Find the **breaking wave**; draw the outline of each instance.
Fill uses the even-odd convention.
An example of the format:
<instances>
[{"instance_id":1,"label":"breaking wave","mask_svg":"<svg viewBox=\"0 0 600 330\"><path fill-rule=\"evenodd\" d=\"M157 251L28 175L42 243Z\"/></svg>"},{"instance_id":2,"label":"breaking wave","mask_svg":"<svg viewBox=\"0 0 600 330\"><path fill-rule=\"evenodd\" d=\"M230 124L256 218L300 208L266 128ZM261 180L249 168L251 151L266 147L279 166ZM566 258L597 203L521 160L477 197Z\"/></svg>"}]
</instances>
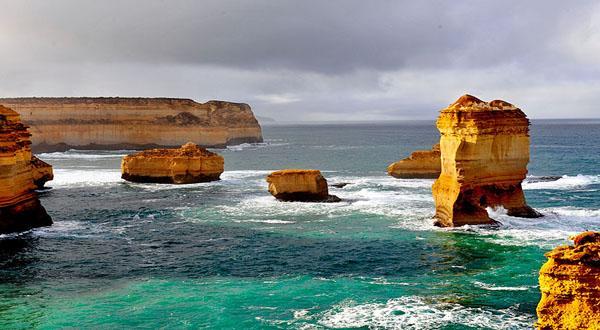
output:
<instances>
[{"instance_id":1,"label":"breaking wave","mask_svg":"<svg viewBox=\"0 0 600 330\"><path fill-rule=\"evenodd\" d=\"M415 296L409 296L389 300L385 303L378 303L356 304L351 301L344 302L323 313L318 319L318 324L332 328L383 328L406 329L436 329L456 325L461 325L476 328L499 329L529 329L535 321L532 315L519 312L515 306L499 310L489 310L481 308L466 307L454 302L447 302ZM297 315L306 318L305 312Z\"/></svg>"},{"instance_id":2,"label":"breaking wave","mask_svg":"<svg viewBox=\"0 0 600 330\"><path fill-rule=\"evenodd\" d=\"M565 175L555 180L546 181L546 180L539 181L530 179L526 179L523 183L523 189L527 190L548 189L555 190L553 189L565 190L581 188L587 186L596 184L600 184L600 175L580 175L573 176Z\"/></svg>"}]
</instances>

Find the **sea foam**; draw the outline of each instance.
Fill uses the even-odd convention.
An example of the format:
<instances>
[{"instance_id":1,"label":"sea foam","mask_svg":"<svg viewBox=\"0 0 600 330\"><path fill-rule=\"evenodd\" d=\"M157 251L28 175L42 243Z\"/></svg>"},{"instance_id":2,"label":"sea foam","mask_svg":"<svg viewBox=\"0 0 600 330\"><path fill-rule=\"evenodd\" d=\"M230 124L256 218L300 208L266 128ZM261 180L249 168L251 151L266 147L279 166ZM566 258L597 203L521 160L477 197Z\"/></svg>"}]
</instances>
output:
<instances>
[{"instance_id":1,"label":"sea foam","mask_svg":"<svg viewBox=\"0 0 600 330\"><path fill-rule=\"evenodd\" d=\"M525 180L522 185L524 190L534 190L541 189L556 190L554 189L562 190L566 190L580 188L596 184L600 184L600 175L580 175L573 176L565 175L558 179L553 181L544 181L530 182Z\"/></svg>"},{"instance_id":2,"label":"sea foam","mask_svg":"<svg viewBox=\"0 0 600 330\"><path fill-rule=\"evenodd\" d=\"M318 318L318 324L332 328L386 328L409 329L434 329L454 325L461 325L474 328L503 329L530 328L534 321L532 315L521 313L514 307L498 310L489 310L481 308L466 307L457 303L447 302L415 296L408 296L389 300L385 303L375 303L357 304L352 301L345 301L325 312Z\"/></svg>"}]
</instances>

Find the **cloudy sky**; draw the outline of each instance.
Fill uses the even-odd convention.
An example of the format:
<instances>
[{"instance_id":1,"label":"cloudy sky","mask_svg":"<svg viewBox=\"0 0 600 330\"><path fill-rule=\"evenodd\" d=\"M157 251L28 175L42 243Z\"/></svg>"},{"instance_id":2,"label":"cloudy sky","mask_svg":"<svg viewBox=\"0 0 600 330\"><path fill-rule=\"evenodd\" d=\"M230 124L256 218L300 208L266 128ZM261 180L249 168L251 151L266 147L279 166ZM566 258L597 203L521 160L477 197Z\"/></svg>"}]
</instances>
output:
<instances>
[{"instance_id":1,"label":"cloudy sky","mask_svg":"<svg viewBox=\"0 0 600 330\"><path fill-rule=\"evenodd\" d=\"M532 118L600 118L600 1L432 1L242 0L162 1L142 0L0 1L0 96L159 96L193 98L198 101L219 99L249 103L257 114L281 121L325 121L434 119L438 111L466 92L487 100L504 99L519 106Z\"/></svg>"}]
</instances>

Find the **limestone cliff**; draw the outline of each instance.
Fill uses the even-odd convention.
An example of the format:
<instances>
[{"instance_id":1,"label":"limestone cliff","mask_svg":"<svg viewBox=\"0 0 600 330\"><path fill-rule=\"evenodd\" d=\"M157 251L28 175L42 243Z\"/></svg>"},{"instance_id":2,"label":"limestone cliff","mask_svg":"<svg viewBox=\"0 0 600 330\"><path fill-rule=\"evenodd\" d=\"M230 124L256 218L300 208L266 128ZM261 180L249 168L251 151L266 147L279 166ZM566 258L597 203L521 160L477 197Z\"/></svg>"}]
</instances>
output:
<instances>
[{"instance_id":1,"label":"limestone cliff","mask_svg":"<svg viewBox=\"0 0 600 330\"><path fill-rule=\"evenodd\" d=\"M441 112L436 124L441 134L440 144L441 156L441 173L432 188L436 207L436 226L459 226L467 224L487 224L495 222L487 215L486 207L504 207L509 215L523 217L535 217L542 216L527 205L521 184L526 175L529 158L529 121L524 113L518 108L506 102L498 100L487 103L469 95L464 95Z\"/></svg>"},{"instance_id":2,"label":"limestone cliff","mask_svg":"<svg viewBox=\"0 0 600 330\"><path fill-rule=\"evenodd\" d=\"M438 178L441 172L440 148L439 144L435 144L431 150L419 150L415 151L408 157L389 165L387 169L388 174L396 178Z\"/></svg>"},{"instance_id":3,"label":"limestone cliff","mask_svg":"<svg viewBox=\"0 0 600 330\"><path fill-rule=\"evenodd\" d=\"M143 151L123 158L121 167L123 179L134 182L161 183L170 183L181 184L205 182L219 180L220 175L224 170L224 161L223 157L198 146L192 143L188 143L177 149L155 149Z\"/></svg>"},{"instance_id":4,"label":"limestone cliff","mask_svg":"<svg viewBox=\"0 0 600 330\"><path fill-rule=\"evenodd\" d=\"M21 231L40 226L50 225L52 221L40 203L34 190L36 186L33 180L30 134L26 126L21 123L19 114L8 108L0 106L0 233Z\"/></svg>"},{"instance_id":5,"label":"limestone cliff","mask_svg":"<svg viewBox=\"0 0 600 330\"><path fill-rule=\"evenodd\" d=\"M267 180L269 184L268 191L279 200L286 201L315 202L337 202L341 200L335 195L329 195L327 182L319 170L291 169L276 171L268 175Z\"/></svg>"},{"instance_id":6,"label":"limestone cliff","mask_svg":"<svg viewBox=\"0 0 600 330\"><path fill-rule=\"evenodd\" d=\"M35 151L59 151L71 148L82 149L144 149L154 147L174 147L190 141L206 147L222 147L227 145L248 142L262 142L261 127L247 104L218 101L211 101L201 104L188 99L160 98L120 98L8 98L0 99L0 103L20 113L24 123L31 127L33 147Z\"/></svg>"},{"instance_id":7,"label":"limestone cliff","mask_svg":"<svg viewBox=\"0 0 600 330\"><path fill-rule=\"evenodd\" d=\"M585 232L572 238L575 246L561 246L546 254L548 261L541 267L539 280L542 296L537 308L538 321L536 325L539 329L600 329L600 232Z\"/></svg>"}]
</instances>

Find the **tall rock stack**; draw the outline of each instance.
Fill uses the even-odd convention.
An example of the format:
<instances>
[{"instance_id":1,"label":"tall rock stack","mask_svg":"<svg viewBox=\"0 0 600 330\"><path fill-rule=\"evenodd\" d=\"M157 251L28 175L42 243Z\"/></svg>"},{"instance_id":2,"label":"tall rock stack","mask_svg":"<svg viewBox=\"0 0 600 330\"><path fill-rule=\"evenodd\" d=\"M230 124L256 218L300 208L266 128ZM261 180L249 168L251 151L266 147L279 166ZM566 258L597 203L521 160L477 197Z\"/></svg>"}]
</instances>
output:
<instances>
[{"instance_id":1,"label":"tall rock stack","mask_svg":"<svg viewBox=\"0 0 600 330\"><path fill-rule=\"evenodd\" d=\"M584 232L572 238L575 246L561 246L547 253L548 261L541 267L539 280L542 296L537 308L538 321L536 325L539 329L600 329L600 232Z\"/></svg>"},{"instance_id":2,"label":"tall rock stack","mask_svg":"<svg viewBox=\"0 0 600 330\"><path fill-rule=\"evenodd\" d=\"M486 207L504 207L510 216L529 217L537 217L542 216L527 205L521 184L526 175L529 158L529 121L526 116L520 109L505 101L497 100L488 103L470 95L465 95L442 111L437 121L437 126L441 134L440 144L441 156L441 174L433 186L433 194L436 206L436 225L446 227L470 224L490 224L496 222L487 215Z\"/></svg>"},{"instance_id":3,"label":"tall rock stack","mask_svg":"<svg viewBox=\"0 0 600 330\"><path fill-rule=\"evenodd\" d=\"M35 227L49 225L53 222L40 203L34 190L36 186L33 179L32 162L30 135L26 126L21 123L19 114L8 108L0 106L0 233L5 233L26 230Z\"/></svg>"}]
</instances>

